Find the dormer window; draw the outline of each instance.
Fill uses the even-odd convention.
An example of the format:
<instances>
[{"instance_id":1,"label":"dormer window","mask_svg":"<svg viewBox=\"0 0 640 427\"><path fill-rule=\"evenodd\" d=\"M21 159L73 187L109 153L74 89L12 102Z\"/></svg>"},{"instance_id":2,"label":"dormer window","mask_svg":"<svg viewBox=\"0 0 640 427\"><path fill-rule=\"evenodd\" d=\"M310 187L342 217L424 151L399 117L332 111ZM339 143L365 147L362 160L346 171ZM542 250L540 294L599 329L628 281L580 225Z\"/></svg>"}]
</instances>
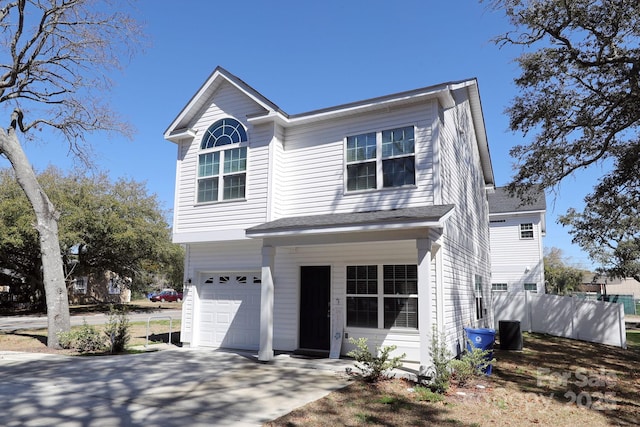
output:
<instances>
[{"instance_id":1,"label":"dormer window","mask_svg":"<svg viewBox=\"0 0 640 427\"><path fill-rule=\"evenodd\" d=\"M243 125L235 119L227 118L217 121L207 129L202 139L200 147L201 153L198 158L198 170L197 203L213 202L221 200L244 199L246 194L247 147L241 145L247 142L247 134Z\"/></svg>"}]
</instances>

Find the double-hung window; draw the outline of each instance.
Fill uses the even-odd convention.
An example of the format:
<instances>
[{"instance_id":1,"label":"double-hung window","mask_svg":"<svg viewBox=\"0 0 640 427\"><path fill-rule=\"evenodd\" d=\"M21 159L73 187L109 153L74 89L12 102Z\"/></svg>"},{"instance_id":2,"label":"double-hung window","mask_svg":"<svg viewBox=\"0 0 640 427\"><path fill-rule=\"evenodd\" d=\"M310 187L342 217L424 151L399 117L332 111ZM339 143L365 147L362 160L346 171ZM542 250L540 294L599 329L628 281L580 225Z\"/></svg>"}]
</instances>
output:
<instances>
[{"instance_id":1,"label":"double-hung window","mask_svg":"<svg viewBox=\"0 0 640 427\"><path fill-rule=\"evenodd\" d=\"M200 145L200 153L198 157L197 192L197 202L201 203L235 199L244 199L246 195L247 147L241 145L247 141L247 134L242 124L234 119L226 118L216 122L207 129Z\"/></svg>"},{"instance_id":2,"label":"double-hung window","mask_svg":"<svg viewBox=\"0 0 640 427\"><path fill-rule=\"evenodd\" d=\"M398 187L409 185L415 185L415 149L414 126L398 128L350 136L346 137L346 161L347 191L354 191Z\"/></svg>"},{"instance_id":3,"label":"double-hung window","mask_svg":"<svg viewBox=\"0 0 640 427\"><path fill-rule=\"evenodd\" d=\"M357 266L347 266L347 326L382 329L396 328L403 328L418 329L417 265L359 265Z\"/></svg>"},{"instance_id":4,"label":"double-hung window","mask_svg":"<svg viewBox=\"0 0 640 427\"><path fill-rule=\"evenodd\" d=\"M534 237L533 224L531 223L523 223L521 224L520 225L520 239L533 239Z\"/></svg>"}]
</instances>

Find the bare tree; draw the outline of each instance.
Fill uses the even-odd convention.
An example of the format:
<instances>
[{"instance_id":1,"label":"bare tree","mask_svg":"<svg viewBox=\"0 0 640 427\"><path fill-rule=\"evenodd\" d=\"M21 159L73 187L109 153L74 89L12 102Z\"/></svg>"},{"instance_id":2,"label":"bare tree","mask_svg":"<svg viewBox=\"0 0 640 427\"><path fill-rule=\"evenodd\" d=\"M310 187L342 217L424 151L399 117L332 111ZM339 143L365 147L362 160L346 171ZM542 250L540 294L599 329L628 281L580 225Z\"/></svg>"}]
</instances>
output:
<instances>
[{"instance_id":1,"label":"bare tree","mask_svg":"<svg viewBox=\"0 0 640 427\"><path fill-rule=\"evenodd\" d=\"M141 27L128 15L121 12L127 2L119 1L114 4L105 0L17 0L8 2L0 10L0 45L3 49L0 61L0 111L6 113L8 125L7 129L0 128L0 153L10 161L20 185L33 207L36 217L35 228L39 234L48 319L48 348L59 348L57 333L70 330L68 300L58 235L58 213L40 185L21 144L35 140L34 131L49 128L54 131L46 135L60 135L70 153L85 162L92 162L85 138L87 134L98 131L117 132L130 136L132 131L101 98L108 93L112 83L108 76L109 72L119 69L124 60L137 51L143 38Z\"/></svg>"}]
</instances>

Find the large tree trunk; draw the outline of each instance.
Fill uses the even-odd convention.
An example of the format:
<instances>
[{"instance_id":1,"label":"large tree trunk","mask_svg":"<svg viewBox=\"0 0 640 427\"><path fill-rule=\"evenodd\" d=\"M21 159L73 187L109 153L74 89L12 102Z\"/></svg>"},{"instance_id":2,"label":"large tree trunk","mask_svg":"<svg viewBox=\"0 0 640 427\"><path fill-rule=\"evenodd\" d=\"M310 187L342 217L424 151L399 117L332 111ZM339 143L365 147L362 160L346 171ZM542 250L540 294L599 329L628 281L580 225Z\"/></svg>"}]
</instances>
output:
<instances>
[{"instance_id":1,"label":"large tree trunk","mask_svg":"<svg viewBox=\"0 0 640 427\"><path fill-rule=\"evenodd\" d=\"M18 182L29 200L34 210L36 218L36 228L39 234L43 276L47 308L48 326L48 335L47 344L49 348L59 348L58 333L70 331L69 305L58 235L58 213L38 182L36 175L27 158L17 137L14 127L9 127L6 132L0 128L0 153L4 154L11 163Z\"/></svg>"}]
</instances>

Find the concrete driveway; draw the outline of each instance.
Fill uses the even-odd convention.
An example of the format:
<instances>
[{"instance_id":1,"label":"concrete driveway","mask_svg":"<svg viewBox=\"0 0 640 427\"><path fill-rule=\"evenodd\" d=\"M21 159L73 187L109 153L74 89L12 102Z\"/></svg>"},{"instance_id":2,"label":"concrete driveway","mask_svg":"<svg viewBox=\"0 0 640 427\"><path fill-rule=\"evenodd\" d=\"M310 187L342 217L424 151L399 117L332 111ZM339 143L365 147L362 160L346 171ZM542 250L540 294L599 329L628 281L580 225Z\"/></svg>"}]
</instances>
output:
<instances>
[{"instance_id":1,"label":"concrete driveway","mask_svg":"<svg viewBox=\"0 0 640 427\"><path fill-rule=\"evenodd\" d=\"M345 368L354 366L350 360L302 359L280 354L268 365L257 362L252 354L172 347L165 350L133 355L90 357L78 357L28 353L0 352L0 401L2 405L1 425L9 427L20 426L110 427L117 426L259 426L346 385Z\"/></svg>"}]
</instances>

